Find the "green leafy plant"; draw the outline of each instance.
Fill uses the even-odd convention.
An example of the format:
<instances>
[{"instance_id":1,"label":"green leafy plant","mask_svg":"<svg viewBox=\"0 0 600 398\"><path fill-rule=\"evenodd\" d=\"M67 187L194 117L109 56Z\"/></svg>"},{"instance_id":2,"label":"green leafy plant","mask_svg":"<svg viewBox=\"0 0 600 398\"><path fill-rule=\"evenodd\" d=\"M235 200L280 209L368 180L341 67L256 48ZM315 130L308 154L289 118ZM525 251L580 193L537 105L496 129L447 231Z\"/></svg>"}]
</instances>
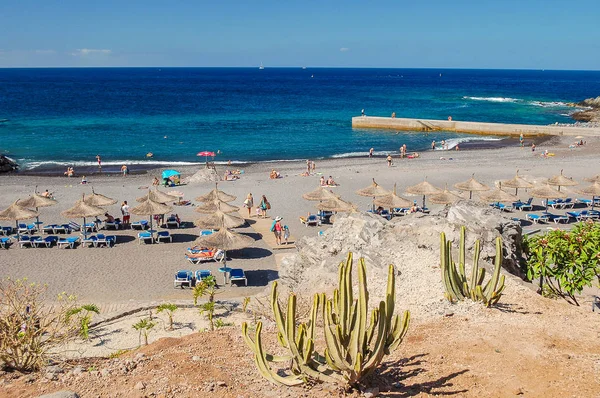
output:
<instances>
[{"instance_id":1,"label":"green leafy plant","mask_svg":"<svg viewBox=\"0 0 600 398\"><path fill-rule=\"evenodd\" d=\"M263 377L272 382L287 385L300 385L309 379L343 384L347 387L357 385L377 368L385 355L389 354L400 345L408 329L410 316L407 310L402 317L394 315L395 299L395 269L393 265L389 265L386 297L368 316L369 305L365 261L361 258L358 265L358 298L354 298L352 279L353 258L350 252L347 261L340 263L338 288L334 290L333 297L328 299L324 293L314 295L309 320L296 325L296 295L290 293L286 310L282 311L278 298L277 281L272 284L271 305L278 329L277 338L280 345L288 351L287 355L278 357L265 353L261 336L262 322L257 322L254 340L248 335L248 323L242 323L242 334L247 344L253 352L256 365ZM315 348L315 334L319 312L323 316L322 327L325 349L322 355ZM274 362L288 362L292 365L284 375L270 366Z\"/></svg>"},{"instance_id":2,"label":"green leafy plant","mask_svg":"<svg viewBox=\"0 0 600 398\"><path fill-rule=\"evenodd\" d=\"M221 319L216 319L216 320L214 325L216 329L217 329L225 327L232 326L233 324L229 322L225 322Z\"/></svg>"},{"instance_id":3,"label":"green leafy plant","mask_svg":"<svg viewBox=\"0 0 600 398\"><path fill-rule=\"evenodd\" d=\"M585 287L592 286L594 279L600 280L600 225L590 221L577 224L571 231L557 230L550 231L545 234L526 239L527 264L527 275L530 280L539 278L540 292L548 296L556 296L564 299L571 304L579 306L575 294L580 294Z\"/></svg>"},{"instance_id":4,"label":"green leafy plant","mask_svg":"<svg viewBox=\"0 0 600 398\"><path fill-rule=\"evenodd\" d=\"M77 335L80 325L71 318L67 317L68 313L77 307L76 297L63 293L59 295L53 305L47 305L47 286L29 282L26 278L14 280L10 278L0 279L0 368L6 368L26 372L38 370L46 365L54 349L68 341Z\"/></svg>"},{"instance_id":5,"label":"green leafy plant","mask_svg":"<svg viewBox=\"0 0 600 398\"><path fill-rule=\"evenodd\" d=\"M482 286L485 276L485 269L479 268L480 242L478 239L475 243L473 262L470 279L466 277L465 264L466 251L465 244L465 233L466 229L463 225L460 232L459 257L458 269L452 257L452 242L446 239L445 233L441 233L440 240L440 255L442 278L445 289L445 296L451 303L468 298L474 301L482 301L486 307L492 306L497 303L501 296L504 289L505 276L500 274L502 262L502 241L499 236L496 240L496 252L494 270L490 279L486 285Z\"/></svg>"},{"instance_id":6,"label":"green leafy plant","mask_svg":"<svg viewBox=\"0 0 600 398\"><path fill-rule=\"evenodd\" d=\"M110 354L109 353L109 358L112 359L118 358L125 354L129 352L131 350L125 349L120 349Z\"/></svg>"},{"instance_id":7,"label":"green leafy plant","mask_svg":"<svg viewBox=\"0 0 600 398\"><path fill-rule=\"evenodd\" d=\"M169 321L169 330L173 330L173 314L178 308L176 304L170 303L163 303L157 307L157 313L160 313L164 311L167 312L168 317Z\"/></svg>"},{"instance_id":8,"label":"green leafy plant","mask_svg":"<svg viewBox=\"0 0 600 398\"><path fill-rule=\"evenodd\" d=\"M217 293L217 284L216 279L212 274L198 282L192 290L193 297L194 301L194 305L197 306L198 304L198 299L208 294L209 301L214 301L214 298Z\"/></svg>"},{"instance_id":9,"label":"green leafy plant","mask_svg":"<svg viewBox=\"0 0 600 398\"><path fill-rule=\"evenodd\" d=\"M145 345L148 345L148 336L151 330L155 327L156 323L152 321L148 318L143 318L132 326L133 328L139 332L139 337L141 341L142 336L144 337L144 341Z\"/></svg>"},{"instance_id":10,"label":"green leafy plant","mask_svg":"<svg viewBox=\"0 0 600 398\"><path fill-rule=\"evenodd\" d=\"M206 316L209 322L209 331L213 331L215 327L214 320L215 303L212 301L208 301L200 306L200 314Z\"/></svg>"},{"instance_id":11,"label":"green leafy plant","mask_svg":"<svg viewBox=\"0 0 600 398\"><path fill-rule=\"evenodd\" d=\"M89 326L91 322L93 314L100 314L100 308L94 304L86 304L69 310L66 315L66 322L68 323L73 317L77 316L78 318L80 327L79 332L81 338L85 340L89 340Z\"/></svg>"}]
</instances>

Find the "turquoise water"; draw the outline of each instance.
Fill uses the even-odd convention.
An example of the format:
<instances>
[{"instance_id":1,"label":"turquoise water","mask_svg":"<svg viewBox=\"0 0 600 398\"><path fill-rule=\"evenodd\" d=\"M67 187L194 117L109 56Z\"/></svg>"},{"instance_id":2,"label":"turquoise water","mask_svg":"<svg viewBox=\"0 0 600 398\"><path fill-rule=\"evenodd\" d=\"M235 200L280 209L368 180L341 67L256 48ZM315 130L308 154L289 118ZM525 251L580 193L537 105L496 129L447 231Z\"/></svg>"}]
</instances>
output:
<instances>
[{"instance_id":1,"label":"turquoise water","mask_svg":"<svg viewBox=\"0 0 600 398\"><path fill-rule=\"evenodd\" d=\"M373 146L379 154L394 151L406 143L410 152L428 149L432 139L454 142L473 140L474 136L439 132L426 134L351 129L351 117L360 114L362 108L369 115L389 116L393 110L398 117L445 119L450 115L456 120L534 124L569 123L572 110L565 103L600 95L600 72L558 71L387 69L268 68L261 70L255 68L92 68L88 69L0 69L0 120L8 119L0 124L0 151L15 159L26 168L43 166L95 164L95 155L101 154L104 164L140 163L185 164L201 161L195 154L202 150L220 151L216 161L246 162L351 156L365 153ZM151 161L146 158L147 152L155 154Z\"/></svg>"}]
</instances>

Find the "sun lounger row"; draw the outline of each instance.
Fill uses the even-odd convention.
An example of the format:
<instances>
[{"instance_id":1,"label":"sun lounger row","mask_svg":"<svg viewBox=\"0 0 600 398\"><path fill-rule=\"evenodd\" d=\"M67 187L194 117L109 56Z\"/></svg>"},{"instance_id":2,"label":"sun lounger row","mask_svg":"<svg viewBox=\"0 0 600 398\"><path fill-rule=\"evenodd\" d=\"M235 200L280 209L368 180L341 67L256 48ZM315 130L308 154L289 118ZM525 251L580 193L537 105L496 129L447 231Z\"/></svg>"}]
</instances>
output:
<instances>
[{"instance_id":1,"label":"sun lounger row","mask_svg":"<svg viewBox=\"0 0 600 398\"><path fill-rule=\"evenodd\" d=\"M172 237L168 231L160 231L156 232L156 237L153 232L148 231L138 232L138 243L141 244L142 242L147 243L153 243L156 241L157 243L164 242L172 242Z\"/></svg>"},{"instance_id":2,"label":"sun lounger row","mask_svg":"<svg viewBox=\"0 0 600 398\"><path fill-rule=\"evenodd\" d=\"M42 247L46 247L48 248L55 244L59 247L66 247L74 248L75 244L80 241L80 237L72 237L62 238L55 236L37 236L21 235L18 240L14 241L22 248L29 247L37 248ZM11 238L1 238L0 245L4 248L8 248L8 245L12 243Z\"/></svg>"},{"instance_id":3,"label":"sun lounger row","mask_svg":"<svg viewBox=\"0 0 600 398\"><path fill-rule=\"evenodd\" d=\"M211 270L199 270L194 273L189 270L181 270L176 272L174 282L174 288L181 287L182 289L185 287L193 287L197 281L200 281L212 275ZM247 286L247 279L244 270L239 268L229 270L229 279L230 283L235 282L242 282L243 280L245 286Z\"/></svg>"},{"instance_id":4,"label":"sun lounger row","mask_svg":"<svg viewBox=\"0 0 600 398\"><path fill-rule=\"evenodd\" d=\"M102 247L100 246L113 247L116 243L117 237L113 235L109 236L102 234L96 234L88 237L82 240L82 246L88 244L88 247Z\"/></svg>"},{"instance_id":5,"label":"sun lounger row","mask_svg":"<svg viewBox=\"0 0 600 398\"><path fill-rule=\"evenodd\" d=\"M558 209L573 208L575 202L573 202L572 198L568 198L564 199L546 200L542 200L542 205L545 206L549 206L555 209Z\"/></svg>"}]
</instances>

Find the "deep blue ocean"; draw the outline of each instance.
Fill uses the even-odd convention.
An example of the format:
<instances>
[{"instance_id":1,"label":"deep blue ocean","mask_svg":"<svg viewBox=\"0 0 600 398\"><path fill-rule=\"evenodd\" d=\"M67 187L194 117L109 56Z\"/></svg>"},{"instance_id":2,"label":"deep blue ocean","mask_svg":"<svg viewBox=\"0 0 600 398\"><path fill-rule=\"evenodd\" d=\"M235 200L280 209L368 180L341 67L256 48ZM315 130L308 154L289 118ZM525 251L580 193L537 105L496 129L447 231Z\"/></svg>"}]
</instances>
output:
<instances>
[{"instance_id":1,"label":"deep blue ocean","mask_svg":"<svg viewBox=\"0 0 600 398\"><path fill-rule=\"evenodd\" d=\"M409 117L479 121L533 124L571 123L570 115L574 110L565 104L600 95L600 71L561 71L405 69L267 68L263 70L256 68L114 68L0 69L0 152L14 158L26 168L41 166L95 164L95 155L101 154L104 164L140 163L175 164L204 161L195 155L202 150L221 151L215 161L260 161L353 156L366 153L371 146L379 153L395 151L405 143L410 151L427 149L433 139L457 142L477 138L471 135L437 132L428 134L352 129L350 120L364 109L367 115ZM155 154L152 159L145 158L148 152Z\"/></svg>"}]
</instances>

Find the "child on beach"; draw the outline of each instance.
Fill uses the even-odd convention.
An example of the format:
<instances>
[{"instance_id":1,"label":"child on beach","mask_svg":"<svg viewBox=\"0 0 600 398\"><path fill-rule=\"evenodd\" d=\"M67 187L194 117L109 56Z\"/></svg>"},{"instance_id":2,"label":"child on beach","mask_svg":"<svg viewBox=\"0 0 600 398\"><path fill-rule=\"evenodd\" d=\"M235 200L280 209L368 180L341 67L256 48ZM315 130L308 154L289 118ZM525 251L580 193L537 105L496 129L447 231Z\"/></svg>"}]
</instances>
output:
<instances>
[{"instance_id":1,"label":"child on beach","mask_svg":"<svg viewBox=\"0 0 600 398\"><path fill-rule=\"evenodd\" d=\"M86 175L83 175L81 180L81 184L87 184L87 180L85 176Z\"/></svg>"},{"instance_id":2,"label":"child on beach","mask_svg":"<svg viewBox=\"0 0 600 398\"><path fill-rule=\"evenodd\" d=\"M388 154L387 159L388 168L389 167L393 166L392 165L392 159L391 155Z\"/></svg>"},{"instance_id":3,"label":"child on beach","mask_svg":"<svg viewBox=\"0 0 600 398\"><path fill-rule=\"evenodd\" d=\"M121 172L122 172L124 178L128 173L129 173L127 165L123 165L121 168Z\"/></svg>"},{"instance_id":4,"label":"child on beach","mask_svg":"<svg viewBox=\"0 0 600 398\"><path fill-rule=\"evenodd\" d=\"M283 235L284 241L286 245L288 244L288 240L290 236L289 226L285 225L283 227Z\"/></svg>"}]
</instances>

